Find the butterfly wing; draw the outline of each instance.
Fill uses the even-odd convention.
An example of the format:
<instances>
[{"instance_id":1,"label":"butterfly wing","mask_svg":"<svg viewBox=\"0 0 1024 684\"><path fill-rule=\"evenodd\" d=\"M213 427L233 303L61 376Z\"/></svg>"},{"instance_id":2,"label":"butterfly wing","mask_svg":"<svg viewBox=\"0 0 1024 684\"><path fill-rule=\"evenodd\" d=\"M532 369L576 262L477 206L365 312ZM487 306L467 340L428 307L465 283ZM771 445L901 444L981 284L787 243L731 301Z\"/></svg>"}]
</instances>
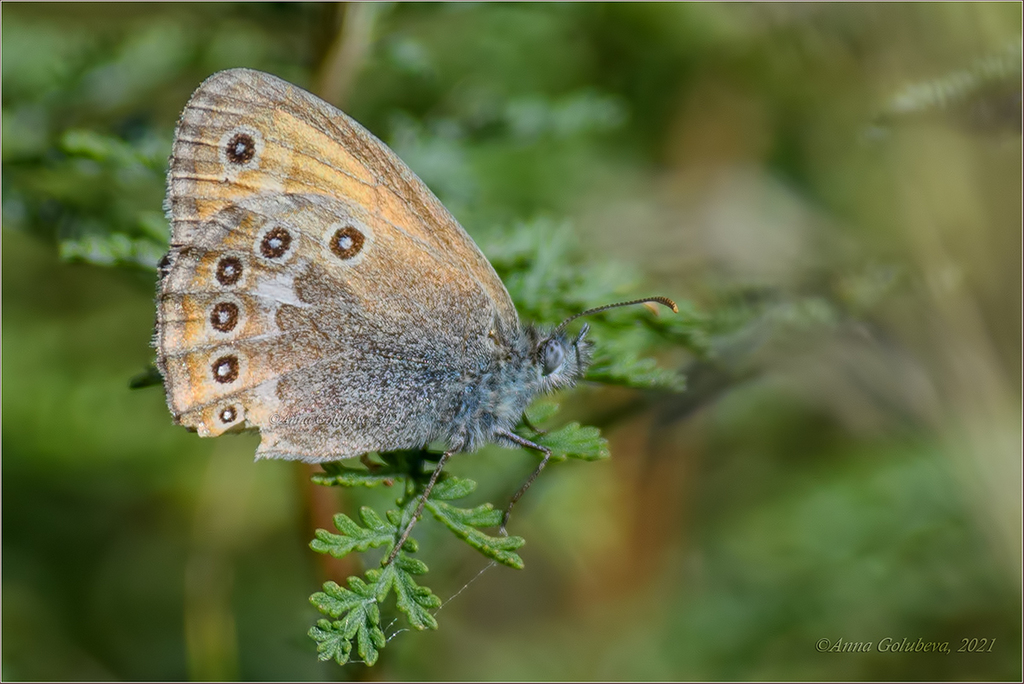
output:
<instances>
[{"instance_id":1,"label":"butterfly wing","mask_svg":"<svg viewBox=\"0 0 1024 684\"><path fill-rule=\"evenodd\" d=\"M317 461L353 456L367 451L417 447L444 436L459 407L463 390L495 354L493 337L506 338L519 327L515 309L502 283L477 246L423 183L382 143L340 111L299 88L261 72L239 69L217 73L200 86L183 112L176 131L169 172L167 206L172 223L171 249L161 267L155 347L174 419L206 436L242 426L260 428L262 439L257 455Z\"/></svg>"}]
</instances>

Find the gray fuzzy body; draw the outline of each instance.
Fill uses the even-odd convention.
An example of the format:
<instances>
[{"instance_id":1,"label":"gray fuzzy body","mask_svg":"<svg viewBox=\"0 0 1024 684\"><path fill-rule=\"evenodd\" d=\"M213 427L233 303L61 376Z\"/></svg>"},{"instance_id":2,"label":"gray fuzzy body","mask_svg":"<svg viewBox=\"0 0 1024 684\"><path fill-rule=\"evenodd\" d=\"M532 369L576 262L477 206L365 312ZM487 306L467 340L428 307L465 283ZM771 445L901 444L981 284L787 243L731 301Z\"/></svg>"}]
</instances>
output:
<instances>
[{"instance_id":1,"label":"gray fuzzy body","mask_svg":"<svg viewBox=\"0 0 1024 684\"><path fill-rule=\"evenodd\" d=\"M496 345L500 350L483 364L483 372L464 374L458 384L462 389L462 396L444 437L450 449L458 451L472 451L485 444L498 441L501 434L510 431L519 423L528 405L538 394L558 388L572 386L585 370L590 358L590 347L587 341L579 339L571 343L575 353L567 356L562 366L546 376L542 356L542 347L546 342L568 346L568 341L561 335L551 338L533 326L521 330L509 343Z\"/></svg>"}]
</instances>

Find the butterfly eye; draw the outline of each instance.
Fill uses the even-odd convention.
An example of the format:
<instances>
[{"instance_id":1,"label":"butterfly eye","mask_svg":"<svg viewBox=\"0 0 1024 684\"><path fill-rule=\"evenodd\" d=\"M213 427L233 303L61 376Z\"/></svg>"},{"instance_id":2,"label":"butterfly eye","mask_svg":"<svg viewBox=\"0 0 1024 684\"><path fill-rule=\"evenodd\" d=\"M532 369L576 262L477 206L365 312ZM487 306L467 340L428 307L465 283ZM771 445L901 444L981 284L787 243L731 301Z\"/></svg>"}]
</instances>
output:
<instances>
[{"instance_id":1,"label":"butterfly eye","mask_svg":"<svg viewBox=\"0 0 1024 684\"><path fill-rule=\"evenodd\" d=\"M554 340L549 340L545 345L542 353L543 371L544 376L550 375L562 365L565 355L565 350L561 342Z\"/></svg>"}]
</instances>

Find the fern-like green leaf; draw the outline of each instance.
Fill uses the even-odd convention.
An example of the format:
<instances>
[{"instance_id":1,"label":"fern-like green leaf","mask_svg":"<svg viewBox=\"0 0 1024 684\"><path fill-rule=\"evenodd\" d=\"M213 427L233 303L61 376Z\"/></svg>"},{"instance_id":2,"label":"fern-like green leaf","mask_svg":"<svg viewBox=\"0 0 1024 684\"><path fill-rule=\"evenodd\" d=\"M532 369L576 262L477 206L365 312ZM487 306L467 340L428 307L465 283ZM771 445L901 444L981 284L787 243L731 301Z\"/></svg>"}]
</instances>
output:
<instances>
[{"instance_id":1,"label":"fern-like green leaf","mask_svg":"<svg viewBox=\"0 0 1024 684\"><path fill-rule=\"evenodd\" d=\"M341 666L348 662L352 648L352 641L344 636L344 626L341 621L332 622L325 619L319 619L314 627L310 628L308 634L317 644L318 657L321 661L334 660Z\"/></svg>"},{"instance_id":2,"label":"fern-like green leaf","mask_svg":"<svg viewBox=\"0 0 1024 684\"><path fill-rule=\"evenodd\" d=\"M406 476L406 472L400 468L387 465L382 465L367 469L351 467L338 463L327 463L322 465L324 473L315 473L310 477L314 483L326 486L341 486L350 487L354 486L373 487L381 485L391 486L396 480Z\"/></svg>"},{"instance_id":3,"label":"fern-like green leaf","mask_svg":"<svg viewBox=\"0 0 1024 684\"><path fill-rule=\"evenodd\" d=\"M558 429L541 435L534 436L533 440L551 450L553 459L559 461L572 458L588 461L593 461L608 458L610 454L607 442L601 435L598 428L589 426L582 426L578 423L573 422Z\"/></svg>"},{"instance_id":4,"label":"fern-like green leaf","mask_svg":"<svg viewBox=\"0 0 1024 684\"><path fill-rule=\"evenodd\" d=\"M322 529L315 530L315 538L309 545L316 552L329 554L339 559L353 551L363 552L371 548L376 548L394 542L397 528L394 524L382 520L375 511L368 507L361 507L360 518L366 527L360 526L346 515L339 513L334 516L334 523L341 535L334 534Z\"/></svg>"},{"instance_id":5,"label":"fern-like green leaf","mask_svg":"<svg viewBox=\"0 0 1024 684\"><path fill-rule=\"evenodd\" d=\"M685 377L678 372L661 368L655 360L650 358L640 358L630 352L616 356L599 354L586 374L586 379L598 382L642 389L661 389L677 392L685 390Z\"/></svg>"},{"instance_id":6,"label":"fern-like green leaf","mask_svg":"<svg viewBox=\"0 0 1024 684\"><path fill-rule=\"evenodd\" d=\"M489 558L515 569L522 569L525 565L521 557L514 551L526 543L523 538L514 536L496 537L485 534L477 528L482 527L493 527L501 524L502 512L494 509L493 505L488 503L472 508L459 508L450 504L444 500L464 497L475 489L476 483L471 480L449 476L444 483L445 487L437 497L432 494L425 507L440 521L460 538Z\"/></svg>"},{"instance_id":7,"label":"fern-like green leaf","mask_svg":"<svg viewBox=\"0 0 1024 684\"><path fill-rule=\"evenodd\" d=\"M526 417L529 422L535 426L539 426L556 415L559 409L559 404L551 399L546 397L542 397L532 403L526 412Z\"/></svg>"},{"instance_id":8,"label":"fern-like green leaf","mask_svg":"<svg viewBox=\"0 0 1024 684\"><path fill-rule=\"evenodd\" d=\"M341 619L332 622L322 619L309 631L309 636L317 642L320 660L334 659L339 664L345 664L351 656L352 642L355 638L358 655L369 665L373 665L386 642L383 632L380 627L380 615L377 596L380 589L373 584L367 584L357 577L349 577L349 590L333 582L324 583L324 592L319 592L310 597L310 601L323 614Z\"/></svg>"},{"instance_id":9,"label":"fern-like green leaf","mask_svg":"<svg viewBox=\"0 0 1024 684\"><path fill-rule=\"evenodd\" d=\"M421 561L407 557L404 553L400 553L392 563L381 568L368 571L367 576L372 578L380 588L378 595L385 594L392 589L396 592L396 601L398 609L404 613L412 626L420 630L437 629L437 621L428 610L440 608L441 600L427 587L418 585L412 576L426 574L427 566Z\"/></svg>"},{"instance_id":10,"label":"fern-like green leaf","mask_svg":"<svg viewBox=\"0 0 1024 684\"><path fill-rule=\"evenodd\" d=\"M447 473L443 473L434 487L429 498L430 500L449 501L463 498L476 490L477 485L475 481L467 478L461 478L453 476Z\"/></svg>"},{"instance_id":11,"label":"fern-like green leaf","mask_svg":"<svg viewBox=\"0 0 1024 684\"><path fill-rule=\"evenodd\" d=\"M87 158L100 162L123 168L135 166L144 167L153 172L162 173L166 160L166 149L162 145L158 148L145 151L132 145L120 138L86 129L71 129L64 132L60 140L60 145L63 151L70 156Z\"/></svg>"},{"instance_id":12,"label":"fern-like green leaf","mask_svg":"<svg viewBox=\"0 0 1024 684\"><path fill-rule=\"evenodd\" d=\"M62 240L59 244L59 255L63 260L82 261L102 266L129 265L155 269L156 265L166 250L166 244L156 243L148 238L134 238L119 232L113 232L106 235L87 234L79 238Z\"/></svg>"}]
</instances>

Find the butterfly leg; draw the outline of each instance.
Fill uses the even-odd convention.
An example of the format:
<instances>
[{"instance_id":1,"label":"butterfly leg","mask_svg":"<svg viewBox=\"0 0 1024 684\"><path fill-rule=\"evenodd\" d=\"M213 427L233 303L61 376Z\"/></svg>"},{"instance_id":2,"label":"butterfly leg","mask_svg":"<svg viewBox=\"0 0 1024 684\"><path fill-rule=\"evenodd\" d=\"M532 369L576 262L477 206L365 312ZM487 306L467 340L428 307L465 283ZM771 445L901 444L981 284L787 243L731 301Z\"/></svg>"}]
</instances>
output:
<instances>
[{"instance_id":1,"label":"butterfly leg","mask_svg":"<svg viewBox=\"0 0 1024 684\"><path fill-rule=\"evenodd\" d=\"M517 502L526 492L550 460L552 454L551 450L508 431L502 431L495 434L521 447L535 450L545 455L537 467L520 488L513 496L503 516L500 531L503 535L507 534L506 529L513 508Z\"/></svg>"},{"instance_id":2,"label":"butterfly leg","mask_svg":"<svg viewBox=\"0 0 1024 684\"><path fill-rule=\"evenodd\" d=\"M408 525L403 532L401 536L389 555L385 564L386 565L390 564L397 555L406 541L419 517L421 515L426 502L446 462L454 451L446 451L440 458L422 495L421 495L419 503Z\"/></svg>"},{"instance_id":3,"label":"butterfly leg","mask_svg":"<svg viewBox=\"0 0 1024 684\"><path fill-rule=\"evenodd\" d=\"M542 436L548 433L546 431L536 427L532 423L524 412L522 419L524 425L538 436Z\"/></svg>"}]
</instances>

